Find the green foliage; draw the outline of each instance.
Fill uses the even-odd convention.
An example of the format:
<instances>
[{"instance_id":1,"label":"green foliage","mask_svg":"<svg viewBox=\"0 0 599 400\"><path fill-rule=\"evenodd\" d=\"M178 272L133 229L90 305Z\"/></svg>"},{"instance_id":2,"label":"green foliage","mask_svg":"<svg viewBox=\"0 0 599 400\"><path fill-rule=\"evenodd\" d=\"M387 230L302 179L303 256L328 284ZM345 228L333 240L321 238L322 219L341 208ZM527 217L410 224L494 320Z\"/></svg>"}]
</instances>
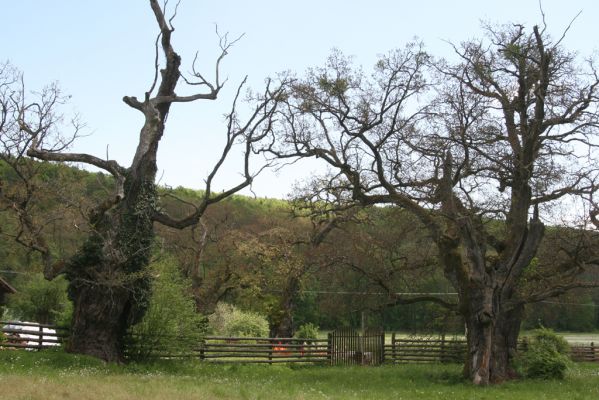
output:
<instances>
[{"instance_id":1,"label":"green foliage","mask_svg":"<svg viewBox=\"0 0 599 400\"><path fill-rule=\"evenodd\" d=\"M563 379L567 370L571 363L568 356L569 350L569 346L566 340L556 334L551 330L544 327L534 331L527 348L517 362L519 365L517 366L525 376L529 378L552 379Z\"/></svg>"},{"instance_id":2,"label":"green foliage","mask_svg":"<svg viewBox=\"0 0 599 400\"><path fill-rule=\"evenodd\" d=\"M209 317L210 326L214 334L231 337L267 337L269 332L268 320L263 316L257 313L246 311L242 311L232 305L224 303L218 303L214 314Z\"/></svg>"},{"instance_id":3,"label":"green foliage","mask_svg":"<svg viewBox=\"0 0 599 400\"><path fill-rule=\"evenodd\" d=\"M596 307L592 307L599 304L599 302L595 301L590 293L579 291L573 291L559 297L555 300L549 303L537 303L527 306L526 315L523 325L524 329L534 329L540 325L560 331L591 332L599 327L599 321L597 321Z\"/></svg>"},{"instance_id":4,"label":"green foliage","mask_svg":"<svg viewBox=\"0 0 599 400\"><path fill-rule=\"evenodd\" d=\"M150 296L150 305L142 320L130 329L129 346L128 355L133 359L145 359L157 354L187 354L196 348L206 332L206 318L196 312L194 302L190 294L190 281L181 275L177 264L170 258L166 258L152 264L150 268L155 277Z\"/></svg>"},{"instance_id":5,"label":"green foliage","mask_svg":"<svg viewBox=\"0 0 599 400\"><path fill-rule=\"evenodd\" d=\"M348 89L349 84L347 79L342 78L338 78L333 80L328 79L326 76L321 76L318 80L318 85L323 91L332 96L341 97Z\"/></svg>"},{"instance_id":6,"label":"green foliage","mask_svg":"<svg viewBox=\"0 0 599 400\"><path fill-rule=\"evenodd\" d=\"M312 323L307 323L302 325L301 325L297 331L295 332L294 337L300 339L316 339L318 336L319 330L318 326Z\"/></svg>"},{"instance_id":7,"label":"green foliage","mask_svg":"<svg viewBox=\"0 0 599 400\"><path fill-rule=\"evenodd\" d=\"M72 312L72 306L67 297L66 291L67 283L65 279L61 277L57 278L52 281L45 280L41 274L36 274L33 278L18 282L16 286L17 293L8 296L8 308L12 315L22 320L34 321L39 323L60 324L69 320Z\"/></svg>"}]
</instances>

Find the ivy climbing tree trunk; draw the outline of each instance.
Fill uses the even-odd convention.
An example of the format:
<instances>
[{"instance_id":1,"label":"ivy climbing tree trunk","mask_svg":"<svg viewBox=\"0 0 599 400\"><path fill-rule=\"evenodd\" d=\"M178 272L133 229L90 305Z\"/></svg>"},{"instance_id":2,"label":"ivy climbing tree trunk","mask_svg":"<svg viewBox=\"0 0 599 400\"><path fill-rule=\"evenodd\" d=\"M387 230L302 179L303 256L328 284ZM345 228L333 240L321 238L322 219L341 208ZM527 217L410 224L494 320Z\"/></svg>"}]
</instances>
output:
<instances>
[{"instance_id":1,"label":"ivy climbing tree trunk","mask_svg":"<svg viewBox=\"0 0 599 400\"><path fill-rule=\"evenodd\" d=\"M121 362L124 358L124 338L130 326L141 320L147 308L151 281L148 269L154 243L154 222L180 229L197 225L207 207L250 185L254 178L266 165L261 166L255 173L250 170L250 155L259 152L262 140L270 130L284 84L272 89L270 80L263 93L253 95L249 116L242 124L235 108L245 81L238 87L231 111L227 116L226 140L220 156L205 181L204 195L198 204L187 204L193 208L189 214L180 219L171 218L162 208L156 186L157 154L160 141L163 136L170 108L174 103L215 100L223 85L219 77L220 62L237 40L228 41L227 36L219 37L222 54L216 61L216 75L214 81L207 80L196 68L194 60L189 76L183 78L180 71L181 59L172 46L171 37L174 30L172 22L177 12L178 3L170 18L165 17L167 1L161 6L157 0L149 0L160 33L156 42L156 56L154 80L142 100L127 96L122 99L130 107L142 113L144 120L135 154L129 167L123 167L113 160L106 160L88 154L64 152L64 143L71 143L77 136L77 129L71 138L60 138L58 144L53 143L55 127L46 121L58 122L56 107L60 98L58 89L53 88L43 93L39 101L26 104L23 86L2 97L3 116L10 119L16 137L24 137L23 142L27 144L27 155L44 161L86 163L105 170L113 176L115 184L114 193L89 213L90 235L75 255L66 260L57 260L25 209L19 209L23 232L27 231L30 239L25 244L41 253L45 266L45 276L49 279L64 273L69 283L68 293L74 305L72 327L67 351L91 355L112 362ZM232 148L242 146L242 178L237 185L218 193L212 193L212 183ZM204 88L204 92L183 96L176 95L175 90L181 79L192 88ZM17 85L20 79L14 79L6 85Z\"/></svg>"},{"instance_id":2,"label":"ivy climbing tree trunk","mask_svg":"<svg viewBox=\"0 0 599 400\"><path fill-rule=\"evenodd\" d=\"M133 181L134 174L129 174L124 183L124 200L100 215L92 222L94 230L87 242L75 257L67 263L65 271L69 283L68 292L74 306L71 333L67 351L92 355L108 361L123 361L123 339L129 327L140 320L147 308L150 286L150 277L147 270L150 259L154 237L152 216L157 202L156 190L152 179L155 174L155 167L146 165L144 173L135 175L143 177L141 181Z\"/></svg>"}]
</instances>

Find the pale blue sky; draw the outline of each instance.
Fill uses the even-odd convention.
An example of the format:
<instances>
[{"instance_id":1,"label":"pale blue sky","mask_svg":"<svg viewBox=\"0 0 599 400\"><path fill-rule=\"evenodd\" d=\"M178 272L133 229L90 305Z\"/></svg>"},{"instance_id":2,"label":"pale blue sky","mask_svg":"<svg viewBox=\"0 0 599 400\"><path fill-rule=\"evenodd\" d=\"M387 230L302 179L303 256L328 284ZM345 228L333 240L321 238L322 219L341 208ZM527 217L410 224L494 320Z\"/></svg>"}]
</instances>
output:
<instances>
[{"instance_id":1,"label":"pale blue sky","mask_svg":"<svg viewBox=\"0 0 599 400\"><path fill-rule=\"evenodd\" d=\"M303 71L308 67L322 64L333 46L354 57L367 71L375 61L377 55L402 46L416 36L422 39L430 52L440 57L452 54L447 40L457 42L481 35L480 20L494 23L515 22L527 24L539 23L541 17L537 0L482 1L440 1L422 0L417 2L376 0L364 1L316 0L294 1L229 0L215 1L183 0L175 24L174 45L183 58L183 65L188 67L197 49L207 72L213 72L213 60L219 53L213 24L234 36L245 32L245 37L235 46L223 64L223 71L230 79L218 102L174 105L160 150L159 161L163 184L202 188L202 181L218 152L214 149L222 144L223 131L222 114L229 109L231 97L237 83L248 73L251 88L259 90L265 78L284 70ZM133 155L142 116L120 101L124 95L142 96L153 76L153 46L157 28L147 1L135 0L84 1L80 0L0 0L4 20L0 26L0 60L8 59L24 72L27 86L32 90L58 80L64 92L73 96L70 108L79 112L91 135L79 141L75 149L104 157L108 146L109 156L127 165ZM566 46L587 56L599 48L598 2L594 0L546 1L542 3L550 32L558 37L577 13L582 10L564 42ZM313 163L261 175L254 184L254 191L258 196L285 197L293 182L316 168ZM215 187L221 189L234 182L237 170L233 160Z\"/></svg>"}]
</instances>

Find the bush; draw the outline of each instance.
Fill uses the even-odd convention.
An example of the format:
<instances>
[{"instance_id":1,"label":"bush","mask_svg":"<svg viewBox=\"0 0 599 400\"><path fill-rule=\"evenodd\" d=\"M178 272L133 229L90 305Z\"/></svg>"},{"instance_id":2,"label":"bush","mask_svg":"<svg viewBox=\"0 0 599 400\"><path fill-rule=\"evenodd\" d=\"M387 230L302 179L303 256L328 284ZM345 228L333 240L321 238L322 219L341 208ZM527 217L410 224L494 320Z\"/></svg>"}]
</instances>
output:
<instances>
[{"instance_id":1,"label":"bush","mask_svg":"<svg viewBox=\"0 0 599 400\"><path fill-rule=\"evenodd\" d=\"M128 356L133 359L142 360L161 354L187 355L195 350L205 335L206 329L206 318L200 314L196 312L195 304L190 294L191 282L182 276L175 261L171 259L166 258L149 266L155 277L152 288L149 308L141 321L130 329L128 341Z\"/></svg>"},{"instance_id":2,"label":"bush","mask_svg":"<svg viewBox=\"0 0 599 400\"><path fill-rule=\"evenodd\" d=\"M297 331L295 333L294 337L300 339L316 339L318 335L319 331L319 327L314 324L310 323L306 323L306 324L301 325Z\"/></svg>"},{"instance_id":3,"label":"bush","mask_svg":"<svg viewBox=\"0 0 599 400\"><path fill-rule=\"evenodd\" d=\"M209 322L211 329L214 334L230 337L268 337L269 329L267 319L263 316L257 313L242 311L232 305L224 303L218 303L215 309L215 313L209 317Z\"/></svg>"},{"instance_id":4,"label":"bush","mask_svg":"<svg viewBox=\"0 0 599 400\"><path fill-rule=\"evenodd\" d=\"M546 328L542 328L533 332L533 336L529 338L529 342L527 348L519 359L519 368L525 377L529 378L552 379L563 379L568 368L571 362L569 358L569 346L566 340L551 330Z\"/></svg>"},{"instance_id":5,"label":"bush","mask_svg":"<svg viewBox=\"0 0 599 400\"><path fill-rule=\"evenodd\" d=\"M64 323L68 321L72 312L72 305L68 299L66 290L67 286L67 281L62 277L58 277L52 281L48 281L40 274L36 274L33 278L23 281L17 282L17 293L8 296L8 308L12 317L21 320L33 321L46 324Z\"/></svg>"}]
</instances>

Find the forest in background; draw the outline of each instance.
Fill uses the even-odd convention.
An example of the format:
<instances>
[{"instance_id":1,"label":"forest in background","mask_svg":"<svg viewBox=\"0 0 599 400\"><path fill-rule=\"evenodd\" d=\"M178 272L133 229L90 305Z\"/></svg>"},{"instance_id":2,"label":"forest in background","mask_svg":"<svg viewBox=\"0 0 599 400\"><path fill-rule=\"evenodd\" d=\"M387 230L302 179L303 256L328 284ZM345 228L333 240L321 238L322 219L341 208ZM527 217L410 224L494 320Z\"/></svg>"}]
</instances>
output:
<instances>
[{"instance_id":1,"label":"forest in background","mask_svg":"<svg viewBox=\"0 0 599 400\"><path fill-rule=\"evenodd\" d=\"M298 327L310 322L325 330L343 326L359 327L365 314L367 326L392 330L425 333L462 333L463 325L459 317L439 304L425 301L409 304L410 294L450 293L454 291L437 266L435 245L427 237L421 224L412 216L394 207L371 207L357 211L334 228L318 246L311 245L322 221L309 218L296 202L236 195L209 208L198 226L182 230L156 225L157 236L153 248L154 261L165 260L170 264L176 264L176 273L185 280L186 295L193 300L198 314L211 315L219 302L231 304L242 310L262 314L268 319L271 334L293 334ZM112 177L54 163L32 162L32 168L38 169L36 198L32 206L51 248L62 258L74 253L84 239L86 230L85 213L110 190ZM40 256L13 240L18 227L14 214L5 209L0 214L0 271L0 275L19 291L11 297L4 316L53 323L67 323L71 308L67 305L66 280L44 281ZM555 298L527 305L523 329L543 326L562 331L591 331L599 329L599 289L577 289ZM551 227L546 234L538 255L527 271L529 284L542 285L543 271L550 271L559 261L555 241L564 242L571 234L564 227ZM190 204L202 196L200 192L184 188L160 188L162 199L171 216L186 215ZM9 184L15 179L11 169L0 162L0 178L4 190L19 190ZM501 222L487 221L491 225L501 229ZM597 280L596 276L589 275L584 279ZM404 294L399 302L397 293Z\"/></svg>"}]
</instances>

